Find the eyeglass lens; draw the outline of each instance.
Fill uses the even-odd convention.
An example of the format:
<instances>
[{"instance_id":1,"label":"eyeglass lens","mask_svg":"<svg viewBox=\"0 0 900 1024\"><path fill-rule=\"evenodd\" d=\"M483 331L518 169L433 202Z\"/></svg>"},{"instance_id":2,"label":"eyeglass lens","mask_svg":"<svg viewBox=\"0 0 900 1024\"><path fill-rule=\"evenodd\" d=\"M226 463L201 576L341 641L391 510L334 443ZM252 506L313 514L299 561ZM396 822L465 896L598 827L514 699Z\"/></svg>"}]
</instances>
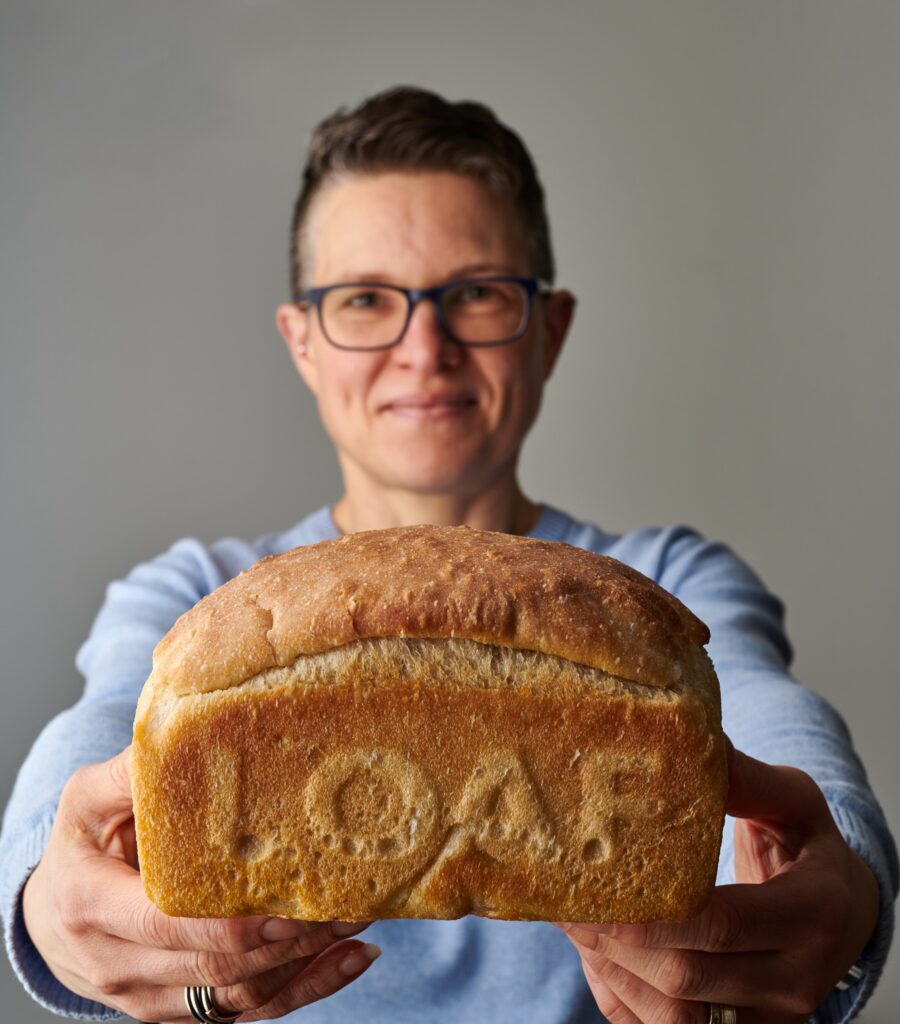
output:
<instances>
[{"instance_id":1,"label":"eyeglass lens","mask_svg":"<svg viewBox=\"0 0 900 1024\"><path fill-rule=\"evenodd\" d=\"M324 295L321 305L322 326L327 336L336 345L351 348L375 348L389 345L398 340L407 321L409 302L407 295L399 289L374 285L348 285L334 288ZM528 310L528 292L517 282L484 280L461 283L443 294L441 306L445 324L454 338L461 342L475 344L498 343L514 337L523 329Z\"/></svg>"}]
</instances>

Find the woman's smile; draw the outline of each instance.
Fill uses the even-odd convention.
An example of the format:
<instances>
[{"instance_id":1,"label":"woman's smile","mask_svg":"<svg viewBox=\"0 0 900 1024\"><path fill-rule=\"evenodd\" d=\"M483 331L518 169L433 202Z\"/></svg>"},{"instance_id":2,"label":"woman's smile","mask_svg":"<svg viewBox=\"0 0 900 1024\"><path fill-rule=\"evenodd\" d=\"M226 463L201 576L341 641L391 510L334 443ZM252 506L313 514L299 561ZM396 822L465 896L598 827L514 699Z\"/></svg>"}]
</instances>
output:
<instances>
[{"instance_id":1,"label":"woman's smile","mask_svg":"<svg viewBox=\"0 0 900 1024\"><path fill-rule=\"evenodd\" d=\"M461 393L431 394L409 394L391 400L382 406L381 411L403 419L421 422L442 420L461 419L467 416L479 406L477 400L473 395Z\"/></svg>"}]
</instances>

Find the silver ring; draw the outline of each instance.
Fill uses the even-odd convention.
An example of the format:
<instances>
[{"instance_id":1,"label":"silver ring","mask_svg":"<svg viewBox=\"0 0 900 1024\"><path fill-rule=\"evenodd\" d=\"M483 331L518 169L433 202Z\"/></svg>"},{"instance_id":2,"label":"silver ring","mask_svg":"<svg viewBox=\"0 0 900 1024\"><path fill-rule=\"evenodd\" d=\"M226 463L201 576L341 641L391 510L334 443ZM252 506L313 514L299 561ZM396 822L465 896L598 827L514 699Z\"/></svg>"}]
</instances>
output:
<instances>
[{"instance_id":1,"label":"silver ring","mask_svg":"<svg viewBox=\"0 0 900 1024\"><path fill-rule=\"evenodd\" d=\"M727 1005L709 1003L709 1017L708 1024L737 1024L737 1012L735 1007Z\"/></svg>"},{"instance_id":2,"label":"silver ring","mask_svg":"<svg viewBox=\"0 0 900 1024\"><path fill-rule=\"evenodd\" d=\"M186 986L184 990L185 1001L192 1018L200 1024L233 1024L243 1011L225 1013L217 1008L214 1001L212 988L208 986Z\"/></svg>"}]
</instances>

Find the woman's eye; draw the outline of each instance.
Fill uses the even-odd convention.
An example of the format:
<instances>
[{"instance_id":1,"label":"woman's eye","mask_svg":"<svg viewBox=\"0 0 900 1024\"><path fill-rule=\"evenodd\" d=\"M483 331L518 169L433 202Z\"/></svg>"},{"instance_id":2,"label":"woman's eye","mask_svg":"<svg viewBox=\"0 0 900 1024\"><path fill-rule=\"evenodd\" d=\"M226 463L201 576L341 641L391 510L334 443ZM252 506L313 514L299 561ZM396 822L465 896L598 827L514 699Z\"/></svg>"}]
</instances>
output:
<instances>
[{"instance_id":1,"label":"woman's eye","mask_svg":"<svg viewBox=\"0 0 900 1024\"><path fill-rule=\"evenodd\" d=\"M346 304L352 308L370 308L378 304L380 296L374 292L361 292L353 295L347 299Z\"/></svg>"}]
</instances>

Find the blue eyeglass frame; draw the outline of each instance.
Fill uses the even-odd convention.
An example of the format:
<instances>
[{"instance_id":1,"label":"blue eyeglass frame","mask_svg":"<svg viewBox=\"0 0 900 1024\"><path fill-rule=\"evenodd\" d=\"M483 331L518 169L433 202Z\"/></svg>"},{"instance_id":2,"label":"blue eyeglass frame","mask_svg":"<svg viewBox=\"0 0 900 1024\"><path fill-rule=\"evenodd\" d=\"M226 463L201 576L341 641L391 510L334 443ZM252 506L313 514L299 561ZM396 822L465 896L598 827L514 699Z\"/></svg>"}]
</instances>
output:
<instances>
[{"instance_id":1,"label":"blue eyeglass frame","mask_svg":"<svg viewBox=\"0 0 900 1024\"><path fill-rule=\"evenodd\" d=\"M551 284L536 277L505 275L456 279L435 287L423 289L403 287L392 283L373 281L345 282L309 289L297 296L295 302L299 306L305 303L315 306L322 334L333 347L347 351L382 351L395 346L401 342L406 332L414 311L419 302L426 299L433 303L441 329L450 341L464 348L481 348L502 346L516 341L525 333L530 323L535 295L549 295L555 290ZM392 342L378 346L349 346L338 344L329 336L324 324L321 305L324 295L337 288L366 286L374 288L387 288L404 294L407 300L407 315L399 334ZM452 331L446 321L442 301L447 292L465 285L493 283L514 283L523 287L526 293L527 303L522 326L516 334L498 341L474 342L461 340Z\"/></svg>"}]
</instances>

